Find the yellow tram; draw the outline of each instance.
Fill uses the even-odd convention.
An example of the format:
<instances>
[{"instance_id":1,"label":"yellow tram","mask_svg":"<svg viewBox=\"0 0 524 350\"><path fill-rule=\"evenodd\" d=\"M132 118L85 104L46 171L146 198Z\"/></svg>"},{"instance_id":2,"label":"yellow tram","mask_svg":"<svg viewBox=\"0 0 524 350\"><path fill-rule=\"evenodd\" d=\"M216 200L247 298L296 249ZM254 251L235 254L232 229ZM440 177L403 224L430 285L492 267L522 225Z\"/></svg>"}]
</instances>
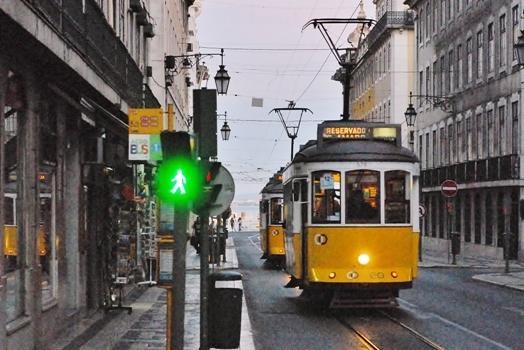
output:
<instances>
[{"instance_id":1,"label":"yellow tram","mask_svg":"<svg viewBox=\"0 0 524 350\"><path fill-rule=\"evenodd\" d=\"M400 289L411 288L417 272L419 233L418 206L419 167L417 158L413 152L401 146L401 126L353 121L330 121L318 124L317 140L310 141L301 148L283 174L286 251L286 269L292 278L286 287L299 287L307 291L306 295L330 301L331 307L396 305L396 298Z\"/></svg>"},{"instance_id":2,"label":"yellow tram","mask_svg":"<svg viewBox=\"0 0 524 350\"><path fill-rule=\"evenodd\" d=\"M259 215L260 223L260 243L263 254L261 258L266 259L272 262L280 263L284 261L285 254L284 241L284 233L282 225L283 219L283 196L282 173L277 171L261 191L260 210Z\"/></svg>"}]
</instances>

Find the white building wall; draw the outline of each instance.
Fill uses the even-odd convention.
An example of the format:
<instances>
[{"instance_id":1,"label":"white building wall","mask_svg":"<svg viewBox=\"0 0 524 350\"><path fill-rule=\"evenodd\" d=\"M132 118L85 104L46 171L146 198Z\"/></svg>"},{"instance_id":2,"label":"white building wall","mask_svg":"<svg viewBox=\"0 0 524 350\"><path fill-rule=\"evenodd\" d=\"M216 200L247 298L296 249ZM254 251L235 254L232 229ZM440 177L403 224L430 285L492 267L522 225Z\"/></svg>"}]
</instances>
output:
<instances>
[{"instance_id":1,"label":"white building wall","mask_svg":"<svg viewBox=\"0 0 524 350\"><path fill-rule=\"evenodd\" d=\"M352 89L350 93L350 103L352 111L352 118L389 123L400 124L402 128L402 138L404 146L409 147L408 132L405 121L404 113L409 103L409 92L413 91L415 75L414 42L414 33L413 26L394 24L388 18L387 28L372 44L367 38L362 42L358 56L362 60L352 73ZM401 0L377 0L373 2L376 6L377 21L384 17L388 12L395 11L405 12L407 7Z\"/></svg>"},{"instance_id":2,"label":"white building wall","mask_svg":"<svg viewBox=\"0 0 524 350\"><path fill-rule=\"evenodd\" d=\"M174 108L174 126L175 130L188 130L190 112L188 98L188 87L186 83L186 73L181 64L184 58L176 58L176 67L174 72L172 72L174 77L172 86L166 88L166 79L164 67L164 61L166 56L180 56L188 54L192 54L192 52L186 52L188 39L188 23L187 14L184 8L185 4L185 0L168 0L164 1L151 1L151 15L156 23L155 30L155 37L151 40L149 60L149 64L152 68L152 75L150 85L153 92L161 104L165 112L167 111L167 104L173 104ZM167 128L167 114L165 114L165 124Z\"/></svg>"}]
</instances>

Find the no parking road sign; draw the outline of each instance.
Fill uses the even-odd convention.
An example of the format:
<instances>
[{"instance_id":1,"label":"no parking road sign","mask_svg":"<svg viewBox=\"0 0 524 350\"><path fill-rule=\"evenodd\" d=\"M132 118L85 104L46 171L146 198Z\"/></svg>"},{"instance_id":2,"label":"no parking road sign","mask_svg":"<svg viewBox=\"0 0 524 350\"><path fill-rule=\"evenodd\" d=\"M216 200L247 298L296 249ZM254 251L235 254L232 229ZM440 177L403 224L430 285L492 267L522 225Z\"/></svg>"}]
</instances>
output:
<instances>
[{"instance_id":1,"label":"no parking road sign","mask_svg":"<svg viewBox=\"0 0 524 350\"><path fill-rule=\"evenodd\" d=\"M441 185L441 191L443 195L444 196L449 198L457 196L456 195L458 190L458 186L456 182L453 180L448 179L444 181L443 181Z\"/></svg>"}]
</instances>

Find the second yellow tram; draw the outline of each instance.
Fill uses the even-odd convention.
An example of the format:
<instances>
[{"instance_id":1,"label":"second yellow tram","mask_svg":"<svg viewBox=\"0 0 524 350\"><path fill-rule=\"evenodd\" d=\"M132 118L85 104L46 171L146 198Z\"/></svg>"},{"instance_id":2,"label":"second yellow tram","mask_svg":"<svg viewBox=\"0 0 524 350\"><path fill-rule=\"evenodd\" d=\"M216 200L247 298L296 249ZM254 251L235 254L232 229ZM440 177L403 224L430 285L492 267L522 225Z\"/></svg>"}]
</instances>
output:
<instances>
[{"instance_id":1,"label":"second yellow tram","mask_svg":"<svg viewBox=\"0 0 524 350\"><path fill-rule=\"evenodd\" d=\"M269 181L261 191L260 209L259 214L260 224L260 243L263 254L261 258L280 265L284 262L285 255L283 221L283 197L282 172L277 172Z\"/></svg>"}]
</instances>

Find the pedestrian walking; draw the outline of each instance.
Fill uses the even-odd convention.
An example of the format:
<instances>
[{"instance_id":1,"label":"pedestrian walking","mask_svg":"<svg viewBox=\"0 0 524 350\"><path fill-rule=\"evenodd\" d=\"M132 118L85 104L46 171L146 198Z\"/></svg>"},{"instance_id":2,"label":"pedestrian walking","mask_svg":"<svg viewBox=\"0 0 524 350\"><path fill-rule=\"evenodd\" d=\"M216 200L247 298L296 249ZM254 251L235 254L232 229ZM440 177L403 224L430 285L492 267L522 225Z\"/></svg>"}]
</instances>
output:
<instances>
[{"instance_id":1,"label":"pedestrian walking","mask_svg":"<svg viewBox=\"0 0 524 350\"><path fill-rule=\"evenodd\" d=\"M192 234L190 238L190 243L195 249L197 254L201 253L200 252L200 216L199 218L198 216L193 225L193 230Z\"/></svg>"},{"instance_id":2,"label":"pedestrian walking","mask_svg":"<svg viewBox=\"0 0 524 350\"><path fill-rule=\"evenodd\" d=\"M234 229L235 223L235 218L233 217L231 217L230 222L231 230L233 233Z\"/></svg>"},{"instance_id":3,"label":"pedestrian walking","mask_svg":"<svg viewBox=\"0 0 524 350\"><path fill-rule=\"evenodd\" d=\"M238 219L238 230L239 232L242 231L242 219L240 216Z\"/></svg>"}]
</instances>

